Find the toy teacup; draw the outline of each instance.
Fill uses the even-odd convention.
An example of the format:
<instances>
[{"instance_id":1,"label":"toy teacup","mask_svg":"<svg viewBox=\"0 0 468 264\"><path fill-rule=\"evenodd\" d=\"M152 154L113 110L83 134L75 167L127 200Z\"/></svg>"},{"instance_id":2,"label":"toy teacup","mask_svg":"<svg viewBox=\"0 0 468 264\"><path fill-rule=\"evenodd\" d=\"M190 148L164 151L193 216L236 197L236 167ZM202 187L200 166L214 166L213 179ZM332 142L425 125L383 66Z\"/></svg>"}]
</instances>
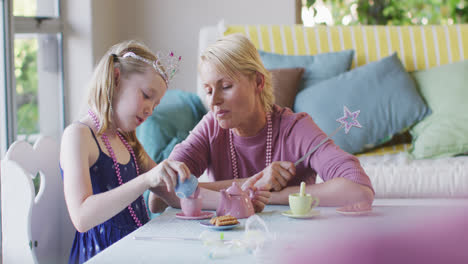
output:
<instances>
[{"instance_id":1,"label":"toy teacup","mask_svg":"<svg viewBox=\"0 0 468 264\"><path fill-rule=\"evenodd\" d=\"M319 198L315 197L313 197L309 194L305 193L305 182L301 182L301 186L300 191L299 193L290 194L289 197L289 204L292 214L297 216L304 215L308 214L312 208L318 206L319 202Z\"/></svg>"},{"instance_id":2,"label":"toy teacup","mask_svg":"<svg viewBox=\"0 0 468 264\"><path fill-rule=\"evenodd\" d=\"M181 184L179 176L178 179L177 183L175 187L175 191L176 195L180 198L186 198L190 196L194 193L198 186L198 180L196 176L192 174L191 173L190 177L183 182Z\"/></svg>"},{"instance_id":3,"label":"toy teacup","mask_svg":"<svg viewBox=\"0 0 468 264\"><path fill-rule=\"evenodd\" d=\"M199 194L200 192L200 188L197 188L195 192L190 196L186 198L181 198L180 201L181 208L184 215L185 216L192 217L196 217L201 215L202 205L202 198Z\"/></svg>"}]
</instances>

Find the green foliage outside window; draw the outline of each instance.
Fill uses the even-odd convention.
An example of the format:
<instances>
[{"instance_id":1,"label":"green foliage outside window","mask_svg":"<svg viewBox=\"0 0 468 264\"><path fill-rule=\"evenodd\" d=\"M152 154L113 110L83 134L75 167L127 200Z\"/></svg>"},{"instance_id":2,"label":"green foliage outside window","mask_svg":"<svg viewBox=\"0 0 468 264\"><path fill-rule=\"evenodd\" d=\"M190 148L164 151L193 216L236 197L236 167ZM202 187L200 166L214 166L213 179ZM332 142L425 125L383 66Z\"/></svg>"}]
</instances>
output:
<instances>
[{"instance_id":1,"label":"green foliage outside window","mask_svg":"<svg viewBox=\"0 0 468 264\"><path fill-rule=\"evenodd\" d=\"M26 136L26 139L29 135L39 133L38 121L39 117L38 110L38 82L37 59L38 44L36 36L29 36L22 38L15 34L14 49L14 58L16 85L16 98L17 134ZM13 16L35 16L37 8L37 1L33 0L15 0L13 3Z\"/></svg>"},{"instance_id":2,"label":"green foliage outside window","mask_svg":"<svg viewBox=\"0 0 468 264\"><path fill-rule=\"evenodd\" d=\"M37 62L37 53L38 47L36 38L27 38L23 39L16 39L15 42L14 57L15 67L16 89L17 121L18 134L29 135L39 133L38 120L38 97L37 99L38 89Z\"/></svg>"},{"instance_id":3,"label":"green foliage outside window","mask_svg":"<svg viewBox=\"0 0 468 264\"><path fill-rule=\"evenodd\" d=\"M455 24L468 23L468 0L321 0L328 6L331 11L333 19L337 25L343 24L352 25L360 24L371 25L411 25L434 24ZM315 0L306 0L306 7L314 9ZM344 24L343 21L349 21Z\"/></svg>"}]
</instances>

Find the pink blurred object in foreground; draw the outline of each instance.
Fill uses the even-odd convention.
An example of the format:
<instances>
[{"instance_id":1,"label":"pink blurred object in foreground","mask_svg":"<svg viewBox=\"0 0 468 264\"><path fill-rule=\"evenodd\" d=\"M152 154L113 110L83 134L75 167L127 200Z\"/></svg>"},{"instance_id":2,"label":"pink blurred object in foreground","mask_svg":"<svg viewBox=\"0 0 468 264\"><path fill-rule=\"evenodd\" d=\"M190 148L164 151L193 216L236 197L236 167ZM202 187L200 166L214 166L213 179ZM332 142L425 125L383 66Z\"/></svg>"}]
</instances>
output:
<instances>
[{"instance_id":1,"label":"pink blurred object in foreground","mask_svg":"<svg viewBox=\"0 0 468 264\"><path fill-rule=\"evenodd\" d=\"M427 208L430 212L414 217L402 216L396 221L377 221L373 225L368 224L344 226L345 232L338 230L326 230L324 234L316 235L306 232L302 234L307 238L292 241L278 240L273 243L266 253L278 263L309 263L348 264L352 263L367 264L411 264L415 263L434 264L448 263L453 264L468 264L468 207L451 207L449 208Z\"/></svg>"}]
</instances>

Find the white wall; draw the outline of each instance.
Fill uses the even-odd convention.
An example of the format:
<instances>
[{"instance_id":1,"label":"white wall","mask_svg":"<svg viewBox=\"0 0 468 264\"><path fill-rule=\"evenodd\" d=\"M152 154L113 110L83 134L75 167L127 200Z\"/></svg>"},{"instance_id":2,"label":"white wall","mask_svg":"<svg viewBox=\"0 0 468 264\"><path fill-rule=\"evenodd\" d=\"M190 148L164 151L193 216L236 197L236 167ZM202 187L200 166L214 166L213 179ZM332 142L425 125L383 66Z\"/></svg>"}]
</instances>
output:
<instances>
[{"instance_id":1,"label":"white wall","mask_svg":"<svg viewBox=\"0 0 468 264\"><path fill-rule=\"evenodd\" d=\"M64 17L67 24L65 35L70 38L66 43L65 51L66 83L66 91L68 98L66 103L67 117L67 124L78 118L82 100L77 99L86 97L86 85L91 76L92 68L109 47L116 42L131 39L137 39L142 41L155 51L159 50L166 51L172 50L183 57L179 73L172 84L172 88L196 92L196 75L198 44L198 34L201 26L214 25L223 19L230 24L295 24L295 0L147 0L101 0L97 1L87 0L64 0Z\"/></svg>"},{"instance_id":2,"label":"white wall","mask_svg":"<svg viewBox=\"0 0 468 264\"><path fill-rule=\"evenodd\" d=\"M122 8L121 5L114 0L99 0L97 1L92 1L91 11L92 25L92 45L93 63L97 64L98 62L108 49L111 46L120 41L118 37L120 31L117 12ZM134 18L128 15L124 20L132 21ZM132 2L131 0L126 2Z\"/></svg>"},{"instance_id":3,"label":"white wall","mask_svg":"<svg viewBox=\"0 0 468 264\"><path fill-rule=\"evenodd\" d=\"M173 88L196 92L196 73L198 46L198 34L201 26L214 25L219 21L225 19L227 23L236 24L248 23L257 24L280 24L284 23L292 25L295 21L295 0L195 0L141 0L137 6L137 26L136 31L153 49L168 50L173 50L182 56L183 60L178 76L174 79Z\"/></svg>"},{"instance_id":4,"label":"white wall","mask_svg":"<svg viewBox=\"0 0 468 264\"><path fill-rule=\"evenodd\" d=\"M64 0L62 3L62 19L64 19L64 40L63 44L64 54L64 76L65 116L65 123L68 124L76 120L86 93L86 86L87 82L90 78L93 66L92 28L93 24L92 15L92 0L82 0L78 1L70 0Z\"/></svg>"}]
</instances>

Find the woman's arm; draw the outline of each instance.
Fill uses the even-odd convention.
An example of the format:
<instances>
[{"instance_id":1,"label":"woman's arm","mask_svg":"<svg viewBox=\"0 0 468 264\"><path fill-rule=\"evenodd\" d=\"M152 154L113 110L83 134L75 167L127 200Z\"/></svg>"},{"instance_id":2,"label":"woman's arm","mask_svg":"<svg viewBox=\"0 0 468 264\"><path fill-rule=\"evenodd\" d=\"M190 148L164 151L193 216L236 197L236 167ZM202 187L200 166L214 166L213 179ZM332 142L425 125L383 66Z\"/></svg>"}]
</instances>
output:
<instances>
[{"instance_id":1,"label":"woman's arm","mask_svg":"<svg viewBox=\"0 0 468 264\"><path fill-rule=\"evenodd\" d=\"M191 173L197 176L201 175L209 165L210 145L210 141L209 136L212 131L214 126L213 121L214 123L213 117L206 114L190 133L185 140L175 146L168 158L168 159L175 160L182 162L188 167Z\"/></svg>"},{"instance_id":2,"label":"woman's arm","mask_svg":"<svg viewBox=\"0 0 468 264\"><path fill-rule=\"evenodd\" d=\"M309 173L314 173L309 176L301 175L301 177L313 177L315 173L319 174L325 183L317 184L311 184L306 188L310 194L319 198L321 205L328 206L339 206L359 202L364 200L372 202L374 194L370 180L361 166L357 158L336 146L332 140L328 140L297 166L304 168L310 168ZM311 149L315 147L323 141L327 136L315 123L309 115L297 116L301 118L291 126L287 126L283 131L288 136L284 140L287 149L285 157L293 162L301 157ZM288 204L288 194L299 191L299 186L283 188L280 192L273 193L270 202L281 204ZM301 169L302 173L308 173Z\"/></svg>"},{"instance_id":3,"label":"woman's arm","mask_svg":"<svg viewBox=\"0 0 468 264\"><path fill-rule=\"evenodd\" d=\"M328 181L318 184L314 184L306 186L306 193L310 194L314 197L318 197L320 201L319 206L340 206L364 202L372 203L374 198L374 192L367 186L359 184L345 178L338 177L340 178L334 178ZM291 186L283 189L283 190L276 192L272 192L269 204L281 204L286 205L288 204L289 194L299 192L299 186Z\"/></svg>"},{"instance_id":4,"label":"woman's arm","mask_svg":"<svg viewBox=\"0 0 468 264\"><path fill-rule=\"evenodd\" d=\"M242 186L246 180L250 179L248 178L242 178L240 179L224 180L213 182L200 182L199 185L200 187L211 190L216 191L220 191L221 189L225 189L229 188L232 184L234 182L236 182L240 185L238 186Z\"/></svg>"},{"instance_id":5,"label":"woman's arm","mask_svg":"<svg viewBox=\"0 0 468 264\"><path fill-rule=\"evenodd\" d=\"M176 196L174 192L168 192L164 186L159 186L154 188L150 188L151 192L150 197L152 197L150 200L150 208L153 213L153 209L156 209L156 205L154 199L155 197L159 197L166 203L170 206L174 208L180 208L180 199ZM203 201L202 208L208 210L216 210L220 199L220 194L219 192L201 188L199 196L201 196Z\"/></svg>"}]
</instances>

